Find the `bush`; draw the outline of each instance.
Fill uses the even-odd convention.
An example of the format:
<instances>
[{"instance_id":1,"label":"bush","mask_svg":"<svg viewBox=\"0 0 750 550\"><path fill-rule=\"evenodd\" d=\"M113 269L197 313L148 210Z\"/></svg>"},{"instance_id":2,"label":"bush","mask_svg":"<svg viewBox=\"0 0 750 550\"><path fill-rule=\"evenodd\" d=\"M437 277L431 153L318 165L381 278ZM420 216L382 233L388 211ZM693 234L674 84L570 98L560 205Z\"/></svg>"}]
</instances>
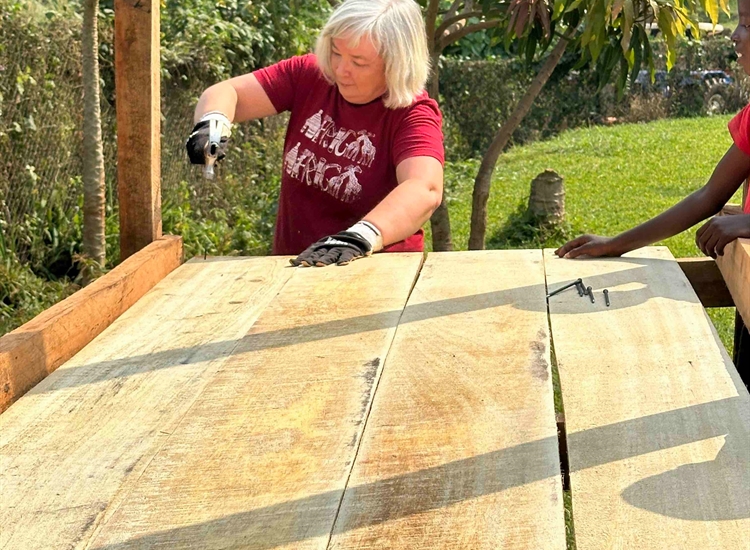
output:
<instances>
[{"instance_id":1,"label":"bush","mask_svg":"<svg viewBox=\"0 0 750 550\"><path fill-rule=\"evenodd\" d=\"M737 71L732 43L727 36L717 36L699 41L683 40L679 45L677 66L667 75L670 94L625 93L620 99L612 83L599 89L596 73L588 67L573 71L578 56L566 54L535 101L530 111L512 137L508 147L550 137L567 129L620 120L630 122L648 121L668 117L700 116L706 113L708 100L713 91L691 81L690 72L705 69L725 70L739 79L745 77L741 70ZM527 67L514 58L491 57L484 60L469 60L453 57L443 57L440 64L441 107L444 113L447 156L452 160L483 155L496 131L507 118L536 73L538 66ZM721 89L725 112L734 112L744 105L748 96L740 85ZM653 41L655 59L664 63L666 46L658 39Z\"/></svg>"}]
</instances>

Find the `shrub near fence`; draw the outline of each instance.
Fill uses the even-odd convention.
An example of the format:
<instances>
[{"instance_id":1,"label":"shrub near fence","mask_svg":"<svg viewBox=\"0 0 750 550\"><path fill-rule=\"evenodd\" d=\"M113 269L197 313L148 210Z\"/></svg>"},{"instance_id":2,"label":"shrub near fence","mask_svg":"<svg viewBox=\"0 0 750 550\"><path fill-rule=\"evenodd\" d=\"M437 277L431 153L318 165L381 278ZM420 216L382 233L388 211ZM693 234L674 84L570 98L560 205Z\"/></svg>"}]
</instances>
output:
<instances>
[{"instance_id":1,"label":"shrub near fence","mask_svg":"<svg viewBox=\"0 0 750 550\"><path fill-rule=\"evenodd\" d=\"M678 51L678 63L668 75L669 94L646 94L625 92L620 99L612 83L599 89L596 75L589 69L571 70L578 58L566 53L520 126L513 135L509 145L526 143L553 136L566 129L613 121L644 122L667 117L697 116L706 114L706 96L709 90L694 84L686 84L692 71L707 69L725 70L739 81L727 91L725 110L730 113L739 110L747 101L743 70L735 70L735 56L731 41L727 36L718 36L702 41L681 41ZM509 115L535 74L537 67L527 67L514 58L495 57L482 60L441 59L440 76L441 105L445 118L446 150L451 161L482 155L502 123ZM664 44L656 39L653 44L656 59L664 60Z\"/></svg>"}]
</instances>

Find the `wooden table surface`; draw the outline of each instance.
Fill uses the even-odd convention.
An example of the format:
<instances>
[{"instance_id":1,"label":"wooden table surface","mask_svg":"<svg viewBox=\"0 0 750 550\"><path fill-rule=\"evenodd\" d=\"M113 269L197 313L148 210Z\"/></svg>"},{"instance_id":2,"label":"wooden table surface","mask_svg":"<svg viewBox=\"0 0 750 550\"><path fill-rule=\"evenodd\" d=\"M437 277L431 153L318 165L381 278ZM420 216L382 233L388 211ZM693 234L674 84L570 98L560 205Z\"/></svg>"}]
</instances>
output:
<instances>
[{"instance_id":1,"label":"wooden table surface","mask_svg":"<svg viewBox=\"0 0 750 550\"><path fill-rule=\"evenodd\" d=\"M561 452L569 464L576 549L750 549L750 398L694 292L668 250L654 246L618 259L564 261L540 250L377 255L344 267L294 269L284 257L193 259L169 275L89 345L0 415L0 549L376 549L566 549ZM555 364L558 368L567 435L561 449L554 403ZM579 277L594 288L595 304L571 289L546 299L547 292ZM611 306L604 304L603 289L608 288Z\"/></svg>"}]
</instances>

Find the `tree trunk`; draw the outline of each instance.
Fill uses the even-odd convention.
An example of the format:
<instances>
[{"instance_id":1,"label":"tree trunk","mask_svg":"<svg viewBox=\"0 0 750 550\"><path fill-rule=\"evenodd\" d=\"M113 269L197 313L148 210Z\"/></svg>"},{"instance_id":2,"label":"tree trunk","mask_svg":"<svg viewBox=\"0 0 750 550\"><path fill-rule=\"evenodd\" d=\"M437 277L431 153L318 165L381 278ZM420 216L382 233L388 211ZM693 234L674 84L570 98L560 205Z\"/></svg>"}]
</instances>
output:
<instances>
[{"instance_id":1,"label":"tree trunk","mask_svg":"<svg viewBox=\"0 0 750 550\"><path fill-rule=\"evenodd\" d=\"M571 32L558 41L540 70L510 116L498 131L483 158L474 185L469 250L484 250L487 222L487 204L490 190L491 178L497 161L512 135L528 112L536 98L548 80L561 58L568 44Z\"/></svg>"},{"instance_id":2,"label":"tree trunk","mask_svg":"<svg viewBox=\"0 0 750 550\"><path fill-rule=\"evenodd\" d=\"M434 251L449 251L453 250L449 213L445 197L445 193L443 190L443 198L439 207L435 210L430 219L432 234L432 246ZM430 79L428 83L428 93L432 99L439 102L439 52L431 55L432 70Z\"/></svg>"},{"instance_id":3,"label":"tree trunk","mask_svg":"<svg viewBox=\"0 0 750 550\"><path fill-rule=\"evenodd\" d=\"M87 259L84 263L83 284L87 284L96 276L97 268L87 263L94 260L100 269L104 267L106 257L105 250L105 179L101 130L98 53L97 19L99 0L84 0L82 36L83 94L84 105L83 128L83 174L84 200L83 252Z\"/></svg>"}]
</instances>

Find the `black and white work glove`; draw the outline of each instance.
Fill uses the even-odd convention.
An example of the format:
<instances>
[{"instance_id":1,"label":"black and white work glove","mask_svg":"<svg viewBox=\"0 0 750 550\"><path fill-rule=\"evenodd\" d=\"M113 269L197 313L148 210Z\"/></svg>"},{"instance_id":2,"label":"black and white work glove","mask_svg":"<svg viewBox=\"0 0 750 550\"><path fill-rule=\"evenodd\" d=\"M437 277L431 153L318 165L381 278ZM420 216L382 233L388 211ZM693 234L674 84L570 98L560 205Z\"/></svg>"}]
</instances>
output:
<instances>
[{"instance_id":1,"label":"black and white work glove","mask_svg":"<svg viewBox=\"0 0 750 550\"><path fill-rule=\"evenodd\" d=\"M187 152L191 163L201 165L206 164L206 158L207 146L212 136L210 136L212 125L215 131L214 139L218 138L218 146L216 152L216 160L219 161L225 158L232 125L227 116L220 112L216 111L212 111L203 115L199 121L194 127L186 143Z\"/></svg>"},{"instance_id":2,"label":"black and white work glove","mask_svg":"<svg viewBox=\"0 0 750 550\"><path fill-rule=\"evenodd\" d=\"M324 238L312 244L296 258L289 261L295 266L311 266L322 267L334 264L345 265L352 261L369 255L382 249L383 245L382 236L379 230L372 223L365 221L361 221L345 231Z\"/></svg>"}]
</instances>

